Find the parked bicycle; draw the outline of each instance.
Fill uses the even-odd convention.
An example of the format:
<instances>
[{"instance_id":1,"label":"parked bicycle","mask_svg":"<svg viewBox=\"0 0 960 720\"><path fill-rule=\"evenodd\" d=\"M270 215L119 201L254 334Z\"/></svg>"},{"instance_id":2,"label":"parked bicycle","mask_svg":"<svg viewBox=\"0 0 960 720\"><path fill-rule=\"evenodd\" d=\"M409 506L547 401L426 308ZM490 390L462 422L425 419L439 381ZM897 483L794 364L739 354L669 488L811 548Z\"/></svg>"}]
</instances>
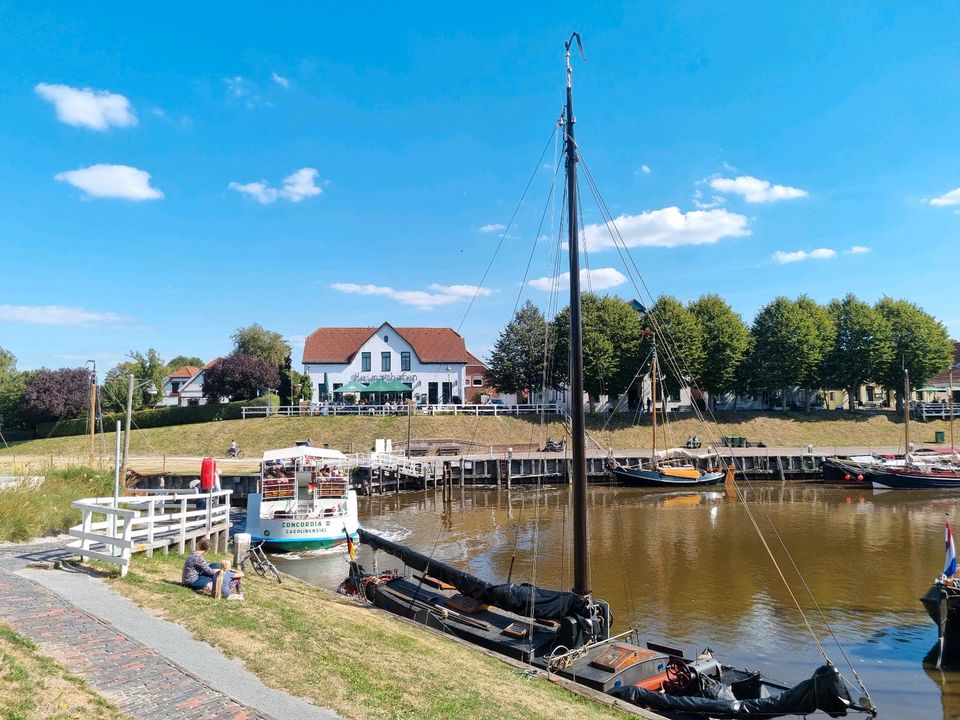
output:
<instances>
[{"instance_id":1,"label":"parked bicycle","mask_svg":"<svg viewBox=\"0 0 960 720\"><path fill-rule=\"evenodd\" d=\"M266 577L268 572L275 578L278 583L282 583L281 575L275 565L271 562L262 548L263 542L252 546L246 556L240 560L239 567L246 573L246 564L249 562L254 572L261 577Z\"/></svg>"}]
</instances>

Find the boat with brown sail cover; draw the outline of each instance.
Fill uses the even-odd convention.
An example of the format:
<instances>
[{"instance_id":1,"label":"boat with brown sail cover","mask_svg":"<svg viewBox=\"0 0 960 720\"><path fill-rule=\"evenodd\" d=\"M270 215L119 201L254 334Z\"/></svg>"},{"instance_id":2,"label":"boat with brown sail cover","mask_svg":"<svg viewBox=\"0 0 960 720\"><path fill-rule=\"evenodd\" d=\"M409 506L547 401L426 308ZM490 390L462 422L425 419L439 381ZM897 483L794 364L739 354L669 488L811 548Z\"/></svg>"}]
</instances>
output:
<instances>
[{"instance_id":1,"label":"boat with brown sail cover","mask_svg":"<svg viewBox=\"0 0 960 720\"><path fill-rule=\"evenodd\" d=\"M566 43L566 101L561 121L566 172L566 223L570 286L569 327L570 357L571 494L573 521L573 587L569 590L548 589L531 583L491 582L360 527L359 543L398 559L411 573L366 571L351 555L349 574L339 590L408 619L523 663L550 678L558 676L592 692L599 692L671 717L766 718L792 714L805 715L821 711L838 718L852 711L875 715L877 711L851 666L863 695L854 701L838 668L828 661L805 680L792 686L775 681L760 671L741 669L723 663L707 649L699 654L644 640L636 627L615 635L609 603L592 595L587 519L586 437L585 433L577 178L580 151L574 138L574 124L571 49L581 43L576 32Z\"/></svg>"}]
</instances>

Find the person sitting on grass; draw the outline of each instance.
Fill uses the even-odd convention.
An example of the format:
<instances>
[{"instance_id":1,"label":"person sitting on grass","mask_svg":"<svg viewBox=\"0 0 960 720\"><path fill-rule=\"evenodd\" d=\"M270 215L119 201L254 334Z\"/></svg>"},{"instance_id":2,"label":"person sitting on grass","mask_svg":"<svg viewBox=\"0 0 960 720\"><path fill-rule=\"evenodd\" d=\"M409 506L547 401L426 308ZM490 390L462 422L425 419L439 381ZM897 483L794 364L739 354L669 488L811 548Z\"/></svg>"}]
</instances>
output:
<instances>
[{"instance_id":1,"label":"person sitting on grass","mask_svg":"<svg viewBox=\"0 0 960 720\"><path fill-rule=\"evenodd\" d=\"M204 538L197 543L196 550L187 557L182 572L182 584L193 589L203 589L212 584L219 569L219 564L208 564L204 557L209 549L209 543Z\"/></svg>"},{"instance_id":2,"label":"person sitting on grass","mask_svg":"<svg viewBox=\"0 0 960 720\"><path fill-rule=\"evenodd\" d=\"M243 571L237 570L232 570L231 565L229 560L224 560L220 565L213 584L212 594L215 599L220 598L239 601L243 601L244 597L241 590L240 582L244 575Z\"/></svg>"}]
</instances>

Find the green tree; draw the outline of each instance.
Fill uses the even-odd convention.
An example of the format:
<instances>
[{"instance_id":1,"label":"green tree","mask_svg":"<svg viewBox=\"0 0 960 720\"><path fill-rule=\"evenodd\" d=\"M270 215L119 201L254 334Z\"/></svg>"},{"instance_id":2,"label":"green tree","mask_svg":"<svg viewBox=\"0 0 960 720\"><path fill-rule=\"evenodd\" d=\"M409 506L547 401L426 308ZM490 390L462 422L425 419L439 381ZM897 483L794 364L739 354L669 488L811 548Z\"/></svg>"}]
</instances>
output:
<instances>
[{"instance_id":1,"label":"green tree","mask_svg":"<svg viewBox=\"0 0 960 720\"><path fill-rule=\"evenodd\" d=\"M903 368L908 369L911 385L917 387L922 386L934 375L950 366L953 361L953 345L945 326L917 305L906 300L896 300L884 296L877 302L875 309L888 323L891 333L891 352L887 362L880 370L878 379L885 387L896 390L897 408L902 410L904 401L903 380Z\"/></svg>"},{"instance_id":2,"label":"green tree","mask_svg":"<svg viewBox=\"0 0 960 720\"><path fill-rule=\"evenodd\" d=\"M662 381L669 391L676 393L680 388L690 384L703 376L706 356L704 350L703 333L698 317L679 301L671 296L661 295L650 309L645 317L645 325L654 333L644 341L645 354L649 352L655 338L658 355L658 365Z\"/></svg>"},{"instance_id":3,"label":"green tree","mask_svg":"<svg viewBox=\"0 0 960 720\"><path fill-rule=\"evenodd\" d=\"M285 360L291 353L291 346L280 333L269 331L255 323L249 326L237 329L231 337L234 343L234 353L239 353L258 358L275 367L279 370L283 368Z\"/></svg>"},{"instance_id":4,"label":"green tree","mask_svg":"<svg viewBox=\"0 0 960 720\"><path fill-rule=\"evenodd\" d=\"M500 334L490 354L489 375L492 384L502 392L509 393L519 393L541 387L542 383L547 325L542 313L529 299L517 312Z\"/></svg>"},{"instance_id":5,"label":"green tree","mask_svg":"<svg viewBox=\"0 0 960 720\"><path fill-rule=\"evenodd\" d=\"M779 389L782 394L782 409L786 409L787 389L792 386L803 385L805 380L812 376L822 357L820 351L820 338L813 316L799 304L785 297L778 297L759 311L751 328L753 347L749 363L751 377L748 383L758 389Z\"/></svg>"},{"instance_id":6,"label":"green tree","mask_svg":"<svg viewBox=\"0 0 960 720\"><path fill-rule=\"evenodd\" d=\"M590 399L591 407L601 395L607 395L614 403L620 395L627 392L638 370L642 358L641 349L643 330L641 318L629 303L619 298L586 293L581 296L581 312L583 331L584 388ZM553 372L551 384L555 387L569 385L569 308L564 308L552 322L555 341L553 352Z\"/></svg>"},{"instance_id":7,"label":"green tree","mask_svg":"<svg viewBox=\"0 0 960 720\"><path fill-rule=\"evenodd\" d=\"M698 382L700 387L710 393L711 400L714 406L718 395L735 390L737 377L750 345L750 332L743 319L716 293L702 296L690 304L689 309L697 319L701 332L703 355L709 360L703 363Z\"/></svg>"},{"instance_id":8,"label":"green tree","mask_svg":"<svg viewBox=\"0 0 960 720\"><path fill-rule=\"evenodd\" d=\"M849 410L855 410L860 386L867 382L881 382L886 370L894 362L892 335L890 324L882 314L850 293L841 300L833 300L827 307L836 327L836 341L825 359L824 370L824 382L843 389L848 393Z\"/></svg>"},{"instance_id":9,"label":"green tree","mask_svg":"<svg viewBox=\"0 0 960 720\"><path fill-rule=\"evenodd\" d=\"M825 359L831 351L836 341L836 328L832 317L827 308L817 303L806 295L801 295L796 301L797 307L812 320L816 330L816 340L811 357L811 362L805 370L800 380L800 385L805 389L805 399L806 411L810 410L810 391L822 387L824 378L823 372Z\"/></svg>"},{"instance_id":10,"label":"green tree","mask_svg":"<svg viewBox=\"0 0 960 720\"><path fill-rule=\"evenodd\" d=\"M204 361L200 358L195 356L178 355L167 362L168 373L173 372L185 366L197 367L202 369L204 365Z\"/></svg>"},{"instance_id":11,"label":"green tree","mask_svg":"<svg viewBox=\"0 0 960 720\"><path fill-rule=\"evenodd\" d=\"M4 348L0 348L0 429L24 427L26 423L26 419L23 414L24 400L24 393L27 385L32 376L30 372L24 372L16 370L16 356Z\"/></svg>"},{"instance_id":12,"label":"green tree","mask_svg":"<svg viewBox=\"0 0 960 720\"><path fill-rule=\"evenodd\" d=\"M125 412L128 389L128 376L133 374L136 385L143 385L134 391L132 406L134 410L152 407L160 400L165 377L169 374L169 368L155 349L151 348L145 352L132 351L127 354L128 360L119 363L106 374L101 389L101 404L105 412Z\"/></svg>"}]
</instances>

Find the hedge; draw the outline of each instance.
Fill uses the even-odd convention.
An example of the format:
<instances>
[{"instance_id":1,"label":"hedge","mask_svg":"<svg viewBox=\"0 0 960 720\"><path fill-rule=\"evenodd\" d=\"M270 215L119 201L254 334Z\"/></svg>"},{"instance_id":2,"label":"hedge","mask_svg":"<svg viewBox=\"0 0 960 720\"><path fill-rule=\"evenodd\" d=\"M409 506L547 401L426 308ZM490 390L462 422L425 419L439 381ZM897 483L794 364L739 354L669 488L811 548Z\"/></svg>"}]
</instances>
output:
<instances>
[{"instance_id":1,"label":"hedge","mask_svg":"<svg viewBox=\"0 0 960 720\"><path fill-rule=\"evenodd\" d=\"M279 406L279 397L273 393L253 399L220 404L211 404L194 406L154 408L135 411L132 416L132 427L136 429L151 428L225 420L242 419L241 408L253 406ZM36 428L36 436L40 438L79 435L87 432L87 418L77 418L56 423L39 423ZM103 430L108 431L114 429L117 421L124 422L125 413L108 413L102 417Z\"/></svg>"}]
</instances>

